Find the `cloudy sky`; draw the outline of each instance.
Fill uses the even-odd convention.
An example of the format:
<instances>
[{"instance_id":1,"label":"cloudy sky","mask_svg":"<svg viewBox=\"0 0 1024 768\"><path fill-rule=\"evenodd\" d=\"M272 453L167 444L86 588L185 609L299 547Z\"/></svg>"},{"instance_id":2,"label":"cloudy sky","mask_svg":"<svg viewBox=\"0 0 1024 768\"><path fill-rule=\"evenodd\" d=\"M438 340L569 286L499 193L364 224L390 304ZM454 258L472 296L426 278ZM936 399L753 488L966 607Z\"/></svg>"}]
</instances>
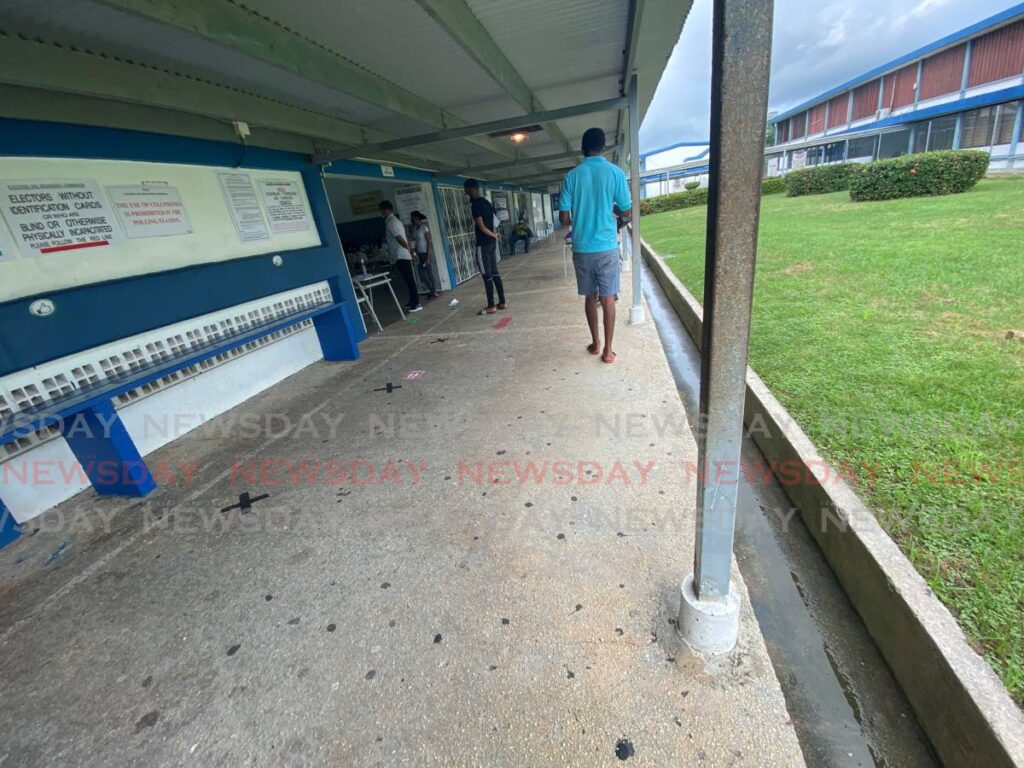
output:
<instances>
[{"instance_id":1,"label":"cloudy sky","mask_svg":"<svg viewBox=\"0 0 1024 768\"><path fill-rule=\"evenodd\" d=\"M782 111L862 73L1013 5L1012 0L837 0L776 0L769 109ZM696 0L641 129L641 147L644 152L682 140L707 138L709 128L711 0Z\"/></svg>"}]
</instances>

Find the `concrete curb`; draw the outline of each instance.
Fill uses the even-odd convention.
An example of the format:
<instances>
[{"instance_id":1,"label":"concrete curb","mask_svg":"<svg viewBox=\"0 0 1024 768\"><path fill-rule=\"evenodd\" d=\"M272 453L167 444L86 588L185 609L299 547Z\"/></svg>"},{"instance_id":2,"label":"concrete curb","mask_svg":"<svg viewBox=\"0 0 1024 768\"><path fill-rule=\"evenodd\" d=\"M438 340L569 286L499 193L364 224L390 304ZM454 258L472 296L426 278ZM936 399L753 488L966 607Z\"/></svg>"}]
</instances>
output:
<instances>
[{"instance_id":1,"label":"concrete curb","mask_svg":"<svg viewBox=\"0 0 1024 768\"><path fill-rule=\"evenodd\" d=\"M747 370L745 423L758 425L750 432L771 466L798 464L815 481L783 485L908 697L921 724L942 762L947 766L1024 767L1024 716L988 664L971 648L960 626L846 482L831 468L799 426L751 368ZM650 246L641 241L644 258L697 347L701 346L702 307Z\"/></svg>"}]
</instances>

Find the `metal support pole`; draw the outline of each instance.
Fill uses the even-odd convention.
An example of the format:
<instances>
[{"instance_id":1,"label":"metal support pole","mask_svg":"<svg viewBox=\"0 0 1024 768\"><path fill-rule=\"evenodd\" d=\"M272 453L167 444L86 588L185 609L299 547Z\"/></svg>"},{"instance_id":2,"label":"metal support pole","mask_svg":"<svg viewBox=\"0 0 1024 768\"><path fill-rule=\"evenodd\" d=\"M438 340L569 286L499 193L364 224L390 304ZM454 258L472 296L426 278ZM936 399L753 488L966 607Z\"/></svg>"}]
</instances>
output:
<instances>
[{"instance_id":1,"label":"metal support pole","mask_svg":"<svg viewBox=\"0 0 1024 768\"><path fill-rule=\"evenodd\" d=\"M639 134L640 120L638 98L637 76L635 72L630 76L630 89L628 97L630 164L631 222L631 247L632 304L630 310L630 325L642 325L646 319L642 301L642 289L641 285L642 267L640 219L640 167Z\"/></svg>"},{"instance_id":2,"label":"metal support pole","mask_svg":"<svg viewBox=\"0 0 1024 768\"><path fill-rule=\"evenodd\" d=\"M761 191L762 155L766 117L772 29L773 0L714 0L711 120L711 148L698 429L698 480L694 574L684 579L678 625L686 640L697 649L711 653L728 652L735 644L738 631L739 600L730 583L742 435L748 346Z\"/></svg>"}]
</instances>

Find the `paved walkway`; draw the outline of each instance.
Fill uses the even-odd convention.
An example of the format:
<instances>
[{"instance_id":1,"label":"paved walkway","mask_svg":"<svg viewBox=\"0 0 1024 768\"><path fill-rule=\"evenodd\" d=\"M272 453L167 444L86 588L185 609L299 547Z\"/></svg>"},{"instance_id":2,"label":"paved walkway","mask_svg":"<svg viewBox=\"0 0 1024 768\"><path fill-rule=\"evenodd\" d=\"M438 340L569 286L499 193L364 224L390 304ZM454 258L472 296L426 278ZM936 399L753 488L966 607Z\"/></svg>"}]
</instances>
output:
<instances>
[{"instance_id":1,"label":"paved walkway","mask_svg":"<svg viewBox=\"0 0 1024 768\"><path fill-rule=\"evenodd\" d=\"M82 494L41 519L41 529L0 554L0 765L317 765L615 765L625 756L631 765L800 766L804 763L762 640L746 601L738 648L729 656L705 662L687 650L673 628L678 585L692 563L694 444L654 326L628 327L628 286L620 306L616 365L605 365L584 350L588 340L571 276L563 281L560 245L502 262L512 307L492 317L477 317L484 290L477 279L362 345L364 359L354 364L316 364L154 454L149 461L180 471L142 504Z\"/></svg>"}]
</instances>

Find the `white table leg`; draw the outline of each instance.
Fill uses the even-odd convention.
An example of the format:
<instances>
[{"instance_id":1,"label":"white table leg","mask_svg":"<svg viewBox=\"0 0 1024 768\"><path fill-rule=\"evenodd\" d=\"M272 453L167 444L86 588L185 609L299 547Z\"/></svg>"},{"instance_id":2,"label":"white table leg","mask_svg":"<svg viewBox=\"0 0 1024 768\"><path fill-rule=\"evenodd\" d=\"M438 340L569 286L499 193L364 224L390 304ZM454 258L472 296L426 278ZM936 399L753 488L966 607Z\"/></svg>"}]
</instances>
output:
<instances>
[{"instance_id":1,"label":"white table leg","mask_svg":"<svg viewBox=\"0 0 1024 768\"><path fill-rule=\"evenodd\" d=\"M390 277L387 281L387 286L391 294L402 319L405 320L406 316L402 309L402 307L394 291Z\"/></svg>"}]
</instances>

